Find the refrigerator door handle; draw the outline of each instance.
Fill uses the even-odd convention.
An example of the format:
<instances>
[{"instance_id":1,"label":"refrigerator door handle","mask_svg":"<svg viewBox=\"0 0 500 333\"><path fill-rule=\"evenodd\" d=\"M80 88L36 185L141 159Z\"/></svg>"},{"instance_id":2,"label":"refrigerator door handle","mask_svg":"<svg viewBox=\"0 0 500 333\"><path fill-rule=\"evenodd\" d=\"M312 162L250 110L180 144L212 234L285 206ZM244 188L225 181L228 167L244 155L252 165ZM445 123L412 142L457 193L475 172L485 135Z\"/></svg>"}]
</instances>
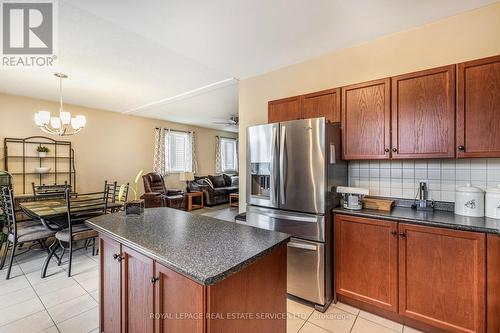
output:
<instances>
[{"instance_id":1,"label":"refrigerator door handle","mask_svg":"<svg viewBox=\"0 0 500 333\"><path fill-rule=\"evenodd\" d=\"M285 204L286 202L285 192L286 176L286 127L285 125L281 125L280 142L280 181L279 179L280 185L280 200L281 204Z\"/></svg>"},{"instance_id":2,"label":"refrigerator door handle","mask_svg":"<svg viewBox=\"0 0 500 333\"><path fill-rule=\"evenodd\" d=\"M271 201L273 205L277 205L278 191L278 162L279 164L278 157L279 146L278 137L278 130L277 126L273 126L272 131L272 143L271 154L272 158L271 169L271 174L273 178L272 181L272 186L271 190L272 192L272 196Z\"/></svg>"},{"instance_id":3,"label":"refrigerator door handle","mask_svg":"<svg viewBox=\"0 0 500 333\"><path fill-rule=\"evenodd\" d=\"M290 241L287 245L290 247L313 251L317 251L317 246L304 243L300 243L292 241Z\"/></svg>"}]
</instances>

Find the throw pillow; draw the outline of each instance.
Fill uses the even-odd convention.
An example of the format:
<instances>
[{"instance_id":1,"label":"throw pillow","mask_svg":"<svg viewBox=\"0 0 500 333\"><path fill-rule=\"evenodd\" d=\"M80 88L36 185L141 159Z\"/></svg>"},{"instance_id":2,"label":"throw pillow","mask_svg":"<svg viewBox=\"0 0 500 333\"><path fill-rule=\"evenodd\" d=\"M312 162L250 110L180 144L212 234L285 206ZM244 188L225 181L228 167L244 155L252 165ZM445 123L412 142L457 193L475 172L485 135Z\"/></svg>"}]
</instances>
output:
<instances>
[{"instance_id":1,"label":"throw pillow","mask_svg":"<svg viewBox=\"0 0 500 333\"><path fill-rule=\"evenodd\" d=\"M208 176L214 187L225 187L225 181L223 175L215 176L210 175Z\"/></svg>"},{"instance_id":2,"label":"throw pillow","mask_svg":"<svg viewBox=\"0 0 500 333\"><path fill-rule=\"evenodd\" d=\"M231 182L232 186L239 186L239 176L231 176Z\"/></svg>"},{"instance_id":3,"label":"throw pillow","mask_svg":"<svg viewBox=\"0 0 500 333\"><path fill-rule=\"evenodd\" d=\"M203 180L207 178L206 176L194 176L194 182L200 185L203 185L207 183Z\"/></svg>"},{"instance_id":4,"label":"throw pillow","mask_svg":"<svg viewBox=\"0 0 500 333\"><path fill-rule=\"evenodd\" d=\"M223 177L225 181L225 185L226 187L231 186L232 182L231 180L231 176L227 175L228 174L223 174Z\"/></svg>"},{"instance_id":5,"label":"throw pillow","mask_svg":"<svg viewBox=\"0 0 500 333\"><path fill-rule=\"evenodd\" d=\"M208 185L209 186L213 189L214 189L214 185L210 179L208 178L204 178L203 180L204 184Z\"/></svg>"}]
</instances>

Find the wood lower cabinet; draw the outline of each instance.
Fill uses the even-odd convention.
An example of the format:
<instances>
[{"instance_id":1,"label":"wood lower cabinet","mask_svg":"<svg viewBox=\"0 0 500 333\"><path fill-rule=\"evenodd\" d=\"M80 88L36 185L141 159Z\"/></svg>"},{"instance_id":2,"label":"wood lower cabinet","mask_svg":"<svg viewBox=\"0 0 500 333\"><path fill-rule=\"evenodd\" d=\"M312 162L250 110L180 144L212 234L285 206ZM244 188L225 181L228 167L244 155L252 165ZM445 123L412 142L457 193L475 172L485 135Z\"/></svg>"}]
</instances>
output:
<instances>
[{"instance_id":1,"label":"wood lower cabinet","mask_svg":"<svg viewBox=\"0 0 500 333\"><path fill-rule=\"evenodd\" d=\"M391 78L392 88L391 94L392 104L391 114L392 126L392 158L396 159L435 158L449 158L455 156L455 65L442 67L398 76Z\"/></svg>"},{"instance_id":2,"label":"wood lower cabinet","mask_svg":"<svg viewBox=\"0 0 500 333\"><path fill-rule=\"evenodd\" d=\"M268 102L268 123L271 123L285 121L301 119L300 110L300 96L295 96L297 97L292 97Z\"/></svg>"},{"instance_id":3,"label":"wood lower cabinet","mask_svg":"<svg viewBox=\"0 0 500 333\"><path fill-rule=\"evenodd\" d=\"M204 286L197 283L171 270L140 253L102 234L99 239L100 249L100 331L108 333L132 333L183 332L204 333ZM187 315L193 315L194 319L190 319Z\"/></svg>"},{"instance_id":4,"label":"wood lower cabinet","mask_svg":"<svg viewBox=\"0 0 500 333\"><path fill-rule=\"evenodd\" d=\"M341 122L341 103L340 88L337 89L332 89L313 93L302 96L301 109L301 118L304 119L321 117L325 117L327 121L334 122Z\"/></svg>"},{"instance_id":5,"label":"wood lower cabinet","mask_svg":"<svg viewBox=\"0 0 500 333\"><path fill-rule=\"evenodd\" d=\"M334 218L335 262L335 293L334 298L389 318L429 332L477 332L498 333L500 329L500 237L496 235L487 235L480 233L408 224L375 219L336 214Z\"/></svg>"},{"instance_id":6,"label":"wood lower cabinet","mask_svg":"<svg viewBox=\"0 0 500 333\"><path fill-rule=\"evenodd\" d=\"M485 326L485 235L480 233L450 230L405 224L399 224L399 230L401 237L399 244L399 314L451 332L484 332Z\"/></svg>"},{"instance_id":7,"label":"wood lower cabinet","mask_svg":"<svg viewBox=\"0 0 500 333\"><path fill-rule=\"evenodd\" d=\"M349 86L342 88L342 127L343 149L343 156L345 160L356 159L385 159L390 157L390 79L382 79Z\"/></svg>"},{"instance_id":8,"label":"wood lower cabinet","mask_svg":"<svg viewBox=\"0 0 500 333\"><path fill-rule=\"evenodd\" d=\"M458 64L457 107L457 121L456 144L457 157L500 157L500 56L487 58Z\"/></svg>"},{"instance_id":9,"label":"wood lower cabinet","mask_svg":"<svg viewBox=\"0 0 500 333\"><path fill-rule=\"evenodd\" d=\"M155 293L156 303L155 307L158 318L156 325L155 333L184 332L204 332L204 327L205 299L204 287L191 280L187 279L178 273L155 262L155 276L157 279ZM176 299L176 303L171 301Z\"/></svg>"},{"instance_id":10,"label":"wood lower cabinet","mask_svg":"<svg viewBox=\"0 0 500 333\"><path fill-rule=\"evenodd\" d=\"M100 254L100 332L113 333L163 333L178 332L201 333L230 332L286 332L286 265L287 245L283 244L277 247L245 268L220 281L210 285L203 285L168 268L145 255L105 235L99 235Z\"/></svg>"},{"instance_id":11,"label":"wood lower cabinet","mask_svg":"<svg viewBox=\"0 0 500 333\"><path fill-rule=\"evenodd\" d=\"M286 264L287 250L286 244L274 250L272 255L268 255L246 269L244 274L236 274L229 277L221 283L215 284L207 287L206 298L208 314L228 314L229 318L222 320L215 316L207 322L207 332L214 332L277 332L286 333L286 313L287 301L286 292L287 268ZM253 315L254 320L237 320L240 315ZM284 309L283 313L276 313L276 309Z\"/></svg>"},{"instance_id":12,"label":"wood lower cabinet","mask_svg":"<svg viewBox=\"0 0 500 333\"><path fill-rule=\"evenodd\" d=\"M122 326L125 332L152 333L154 329L154 324L153 315L155 311L154 304L154 290L155 286L154 281L150 280L154 277L153 264L153 260L125 246L122 246L121 262L122 266Z\"/></svg>"},{"instance_id":13,"label":"wood lower cabinet","mask_svg":"<svg viewBox=\"0 0 500 333\"><path fill-rule=\"evenodd\" d=\"M487 314L487 333L500 333L500 236L491 234L487 236Z\"/></svg>"},{"instance_id":14,"label":"wood lower cabinet","mask_svg":"<svg viewBox=\"0 0 500 333\"><path fill-rule=\"evenodd\" d=\"M117 333L122 331L121 326L121 264L117 259L121 254L121 244L107 237L103 236L99 238L99 245L100 267L99 271L100 275L100 290L99 294L100 300L100 331L103 332Z\"/></svg>"},{"instance_id":15,"label":"wood lower cabinet","mask_svg":"<svg viewBox=\"0 0 500 333\"><path fill-rule=\"evenodd\" d=\"M375 305L386 310L397 312L397 276L398 272L397 265L397 223L350 216L343 216L337 215L334 226L335 262L335 275L334 282L336 292L360 301Z\"/></svg>"}]
</instances>

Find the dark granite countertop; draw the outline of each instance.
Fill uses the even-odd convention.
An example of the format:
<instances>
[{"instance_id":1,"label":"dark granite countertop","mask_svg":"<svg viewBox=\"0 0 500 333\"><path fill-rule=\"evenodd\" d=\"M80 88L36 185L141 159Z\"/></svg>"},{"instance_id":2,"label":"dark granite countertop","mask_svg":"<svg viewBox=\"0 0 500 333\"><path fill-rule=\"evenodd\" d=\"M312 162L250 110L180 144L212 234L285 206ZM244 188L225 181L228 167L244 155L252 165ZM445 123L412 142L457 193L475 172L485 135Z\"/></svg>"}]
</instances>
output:
<instances>
[{"instance_id":1,"label":"dark granite countertop","mask_svg":"<svg viewBox=\"0 0 500 333\"><path fill-rule=\"evenodd\" d=\"M127 216L123 213L109 214L90 219L86 223L94 229L156 260L162 264L204 285L211 285L241 270L283 243L288 241L291 235L252 227L186 212L169 208L151 208L146 210L142 216Z\"/></svg>"},{"instance_id":2,"label":"dark granite countertop","mask_svg":"<svg viewBox=\"0 0 500 333\"><path fill-rule=\"evenodd\" d=\"M385 212L376 210L364 209L357 211L340 208L335 208L331 211L335 213L364 217L385 219L402 222L416 224L460 230L500 234L500 220L488 218L467 217L454 214L454 212L438 210L430 211L417 211L413 209L405 207L394 207L391 212Z\"/></svg>"}]
</instances>

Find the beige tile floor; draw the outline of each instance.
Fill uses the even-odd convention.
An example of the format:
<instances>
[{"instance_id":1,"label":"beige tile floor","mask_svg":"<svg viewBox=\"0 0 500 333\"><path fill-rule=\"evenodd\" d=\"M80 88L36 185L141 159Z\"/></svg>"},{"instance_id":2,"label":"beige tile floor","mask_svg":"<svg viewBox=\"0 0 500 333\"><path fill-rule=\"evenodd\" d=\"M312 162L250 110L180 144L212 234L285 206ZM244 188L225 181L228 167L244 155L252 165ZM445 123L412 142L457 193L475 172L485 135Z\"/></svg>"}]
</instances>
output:
<instances>
[{"instance_id":1,"label":"beige tile floor","mask_svg":"<svg viewBox=\"0 0 500 333\"><path fill-rule=\"evenodd\" d=\"M191 213L201 215L212 217L223 220L231 222L235 222L235 217L238 213L238 207L229 207L228 204L223 204L217 206L209 207L205 207L201 209L191 211Z\"/></svg>"},{"instance_id":2,"label":"beige tile floor","mask_svg":"<svg viewBox=\"0 0 500 333\"><path fill-rule=\"evenodd\" d=\"M288 318L287 325L287 333L353 333L392 333L396 332L403 333L418 333L419 331L414 329L375 315L341 303L331 304L325 313L318 312L308 304L292 299L287 299Z\"/></svg>"},{"instance_id":3,"label":"beige tile floor","mask_svg":"<svg viewBox=\"0 0 500 333\"><path fill-rule=\"evenodd\" d=\"M67 277L65 263L59 267L53 262L49 267L48 277L40 279L40 269L45 258L45 253L40 251L31 251L16 258L11 279L5 280L6 269L0 271L0 333L53 332L89 333L98 332L98 256L92 256L90 249L86 251L80 250L75 252L72 278ZM308 304L288 298L287 303L288 316L287 325L287 333L343 333L347 332L358 333L414 333L418 331L341 303L331 305L324 314L315 310Z\"/></svg>"},{"instance_id":4,"label":"beige tile floor","mask_svg":"<svg viewBox=\"0 0 500 333\"><path fill-rule=\"evenodd\" d=\"M49 267L48 276L44 279L40 278L40 269L46 256L45 252L39 251L31 251L16 257L13 267L10 280L5 280L6 269L0 270L0 333L53 332L87 333L92 332L98 332L98 300L97 296L98 284L98 256L92 257L90 248L88 251L79 250L74 254L72 271L73 277L67 278L65 262L59 268L53 261Z\"/></svg>"}]
</instances>

